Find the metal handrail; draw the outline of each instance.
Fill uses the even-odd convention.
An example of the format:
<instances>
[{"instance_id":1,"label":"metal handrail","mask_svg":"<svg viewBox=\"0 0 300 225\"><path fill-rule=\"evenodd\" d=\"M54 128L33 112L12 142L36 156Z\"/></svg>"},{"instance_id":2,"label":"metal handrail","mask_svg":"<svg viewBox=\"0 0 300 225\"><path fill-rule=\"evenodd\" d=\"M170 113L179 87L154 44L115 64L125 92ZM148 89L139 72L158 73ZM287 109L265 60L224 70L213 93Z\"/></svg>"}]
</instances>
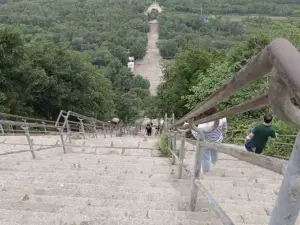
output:
<instances>
[{"instance_id":1,"label":"metal handrail","mask_svg":"<svg viewBox=\"0 0 300 225\"><path fill-rule=\"evenodd\" d=\"M261 108L270 104L276 116L283 121L299 129L300 129L300 110L292 103L291 98L298 104L300 103L300 55L297 49L288 41L284 39L277 39L272 42L262 51L256 56L251 59L244 67L233 76L233 78L187 114L171 125L170 129L175 129L188 122L191 129L200 132L196 145L195 170L193 173L193 179L191 195L191 209L195 210L198 188L196 181L198 182L200 173L202 149L200 147L200 139L204 137L195 125L212 121L217 121L222 118L232 116L252 110ZM270 220L269 225L295 224L300 208L300 195L295 193L300 193L300 131L296 138L294 148L288 163L286 161L270 157L250 153L238 146L201 142L202 145L211 147L220 152L265 168L280 174L284 174L284 179ZM228 99L240 89L246 87L263 76L270 73L268 92L243 103L207 117L203 118L203 113L222 102ZM173 135L173 142L176 141L176 135ZM179 150L184 152L184 148ZM296 196L292 199L290 196Z\"/></svg>"},{"instance_id":2,"label":"metal handrail","mask_svg":"<svg viewBox=\"0 0 300 225\"><path fill-rule=\"evenodd\" d=\"M201 103L201 105L188 113L176 122L173 126L179 126L188 120L196 118L206 111L223 101L228 99L239 90L247 86L271 71L280 75L283 83L287 86L287 90L293 92L293 96L298 103L300 99L300 80L298 74L300 70L300 56L298 50L288 41L284 39L277 39L271 43L259 54L251 59L246 66L236 73L230 81L220 88L209 97ZM240 106L236 111L231 111L230 116L241 112L244 112L262 107L268 104L266 100L271 99L264 94L247 103L247 105L243 107ZM226 111L218 113L218 117L224 117ZM273 66L275 70L272 71Z\"/></svg>"}]
</instances>

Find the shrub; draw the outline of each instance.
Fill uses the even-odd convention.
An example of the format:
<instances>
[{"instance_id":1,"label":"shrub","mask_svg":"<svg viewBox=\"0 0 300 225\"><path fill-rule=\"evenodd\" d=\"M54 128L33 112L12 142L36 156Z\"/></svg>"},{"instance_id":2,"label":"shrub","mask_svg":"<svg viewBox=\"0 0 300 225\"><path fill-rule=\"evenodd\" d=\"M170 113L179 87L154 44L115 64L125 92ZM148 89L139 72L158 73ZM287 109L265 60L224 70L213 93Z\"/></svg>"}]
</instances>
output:
<instances>
[{"instance_id":1,"label":"shrub","mask_svg":"<svg viewBox=\"0 0 300 225\"><path fill-rule=\"evenodd\" d=\"M168 142L169 138L167 133L163 133L160 137L158 141L156 143L156 147L157 149L160 153L160 157L169 157L167 158L171 157L171 154L169 150L168 149Z\"/></svg>"}]
</instances>

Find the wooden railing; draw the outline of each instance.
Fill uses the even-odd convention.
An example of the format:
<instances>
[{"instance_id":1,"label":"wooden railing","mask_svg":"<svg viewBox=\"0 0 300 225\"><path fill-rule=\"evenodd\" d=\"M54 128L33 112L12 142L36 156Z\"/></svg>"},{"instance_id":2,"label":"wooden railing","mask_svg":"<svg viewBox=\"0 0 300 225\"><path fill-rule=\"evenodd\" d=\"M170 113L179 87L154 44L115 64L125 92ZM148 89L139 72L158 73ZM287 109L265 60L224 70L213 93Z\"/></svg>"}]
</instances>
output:
<instances>
[{"instance_id":1,"label":"wooden railing","mask_svg":"<svg viewBox=\"0 0 300 225\"><path fill-rule=\"evenodd\" d=\"M261 108L267 105L271 106L275 115L283 121L299 129L300 127L300 111L293 103L300 103L300 55L298 51L291 43L284 39L279 39L272 42L259 54L251 59L246 66L236 73L230 81L220 88L193 110L188 113L177 121L173 120L174 123L169 127L169 149L172 154L172 163L175 164L177 158L179 161L179 178L181 178L184 161L184 142L187 141L196 145L196 149L194 169L192 172L192 183L191 198L190 202L191 210L195 210L196 205L197 193L201 187L199 179L202 159L201 159L203 147L210 147L217 151L275 172L284 175L284 177L277 200L270 219L269 225L290 225L295 224L300 208L300 134L297 135L292 153L288 162L280 159L259 155L245 151L243 147L226 144L220 144L204 142L203 133L194 125L214 121L214 126L221 118L233 116L241 113ZM266 74L269 74L269 87L267 92L248 101L231 108L203 118L203 113L222 102L228 99L240 89L246 87L250 84ZM190 140L186 140L185 135L189 128L199 133L197 141ZM234 224L230 220L215 203L217 211L227 224ZM178 154L176 151L176 141L179 132L181 139L181 146Z\"/></svg>"}]
</instances>

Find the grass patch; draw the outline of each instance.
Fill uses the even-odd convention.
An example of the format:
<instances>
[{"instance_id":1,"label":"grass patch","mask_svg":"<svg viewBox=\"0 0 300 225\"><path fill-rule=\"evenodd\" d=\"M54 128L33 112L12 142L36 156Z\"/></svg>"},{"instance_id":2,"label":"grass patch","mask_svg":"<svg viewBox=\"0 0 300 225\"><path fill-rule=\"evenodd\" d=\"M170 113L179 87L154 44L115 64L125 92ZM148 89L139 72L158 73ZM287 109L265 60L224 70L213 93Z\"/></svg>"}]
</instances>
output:
<instances>
[{"instance_id":1,"label":"grass patch","mask_svg":"<svg viewBox=\"0 0 300 225\"><path fill-rule=\"evenodd\" d=\"M157 149L160 153L159 157L169 157L167 158L171 157L171 154L169 150L168 149L168 140L169 138L167 133L163 133L160 137L156 143L156 147Z\"/></svg>"}]
</instances>

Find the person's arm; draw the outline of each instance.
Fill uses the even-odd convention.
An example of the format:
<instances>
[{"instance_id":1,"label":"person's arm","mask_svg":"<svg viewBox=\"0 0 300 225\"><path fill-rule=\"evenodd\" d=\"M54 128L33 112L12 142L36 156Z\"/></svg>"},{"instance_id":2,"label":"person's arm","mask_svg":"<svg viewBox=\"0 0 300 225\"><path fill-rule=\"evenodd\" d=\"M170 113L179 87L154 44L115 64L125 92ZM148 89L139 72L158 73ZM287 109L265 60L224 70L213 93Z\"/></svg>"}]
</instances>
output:
<instances>
[{"instance_id":1,"label":"person's arm","mask_svg":"<svg viewBox=\"0 0 300 225\"><path fill-rule=\"evenodd\" d=\"M226 133L227 133L228 129L227 121L226 118L222 126L222 133L224 137Z\"/></svg>"},{"instance_id":2,"label":"person's arm","mask_svg":"<svg viewBox=\"0 0 300 225\"><path fill-rule=\"evenodd\" d=\"M198 135L198 133L193 130L191 130L191 132L195 139L197 139Z\"/></svg>"},{"instance_id":3,"label":"person's arm","mask_svg":"<svg viewBox=\"0 0 300 225\"><path fill-rule=\"evenodd\" d=\"M246 138L248 140L252 139L255 135L256 131L256 126L248 135Z\"/></svg>"},{"instance_id":4,"label":"person's arm","mask_svg":"<svg viewBox=\"0 0 300 225\"><path fill-rule=\"evenodd\" d=\"M250 132L251 133L247 135L249 136L246 137L246 139L250 139L249 140L253 138L254 137L254 133Z\"/></svg>"},{"instance_id":5,"label":"person's arm","mask_svg":"<svg viewBox=\"0 0 300 225\"><path fill-rule=\"evenodd\" d=\"M277 138L278 134L279 133L277 133L273 130L272 129L271 137L273 138Z\"/></svg>"}]
</instances>

